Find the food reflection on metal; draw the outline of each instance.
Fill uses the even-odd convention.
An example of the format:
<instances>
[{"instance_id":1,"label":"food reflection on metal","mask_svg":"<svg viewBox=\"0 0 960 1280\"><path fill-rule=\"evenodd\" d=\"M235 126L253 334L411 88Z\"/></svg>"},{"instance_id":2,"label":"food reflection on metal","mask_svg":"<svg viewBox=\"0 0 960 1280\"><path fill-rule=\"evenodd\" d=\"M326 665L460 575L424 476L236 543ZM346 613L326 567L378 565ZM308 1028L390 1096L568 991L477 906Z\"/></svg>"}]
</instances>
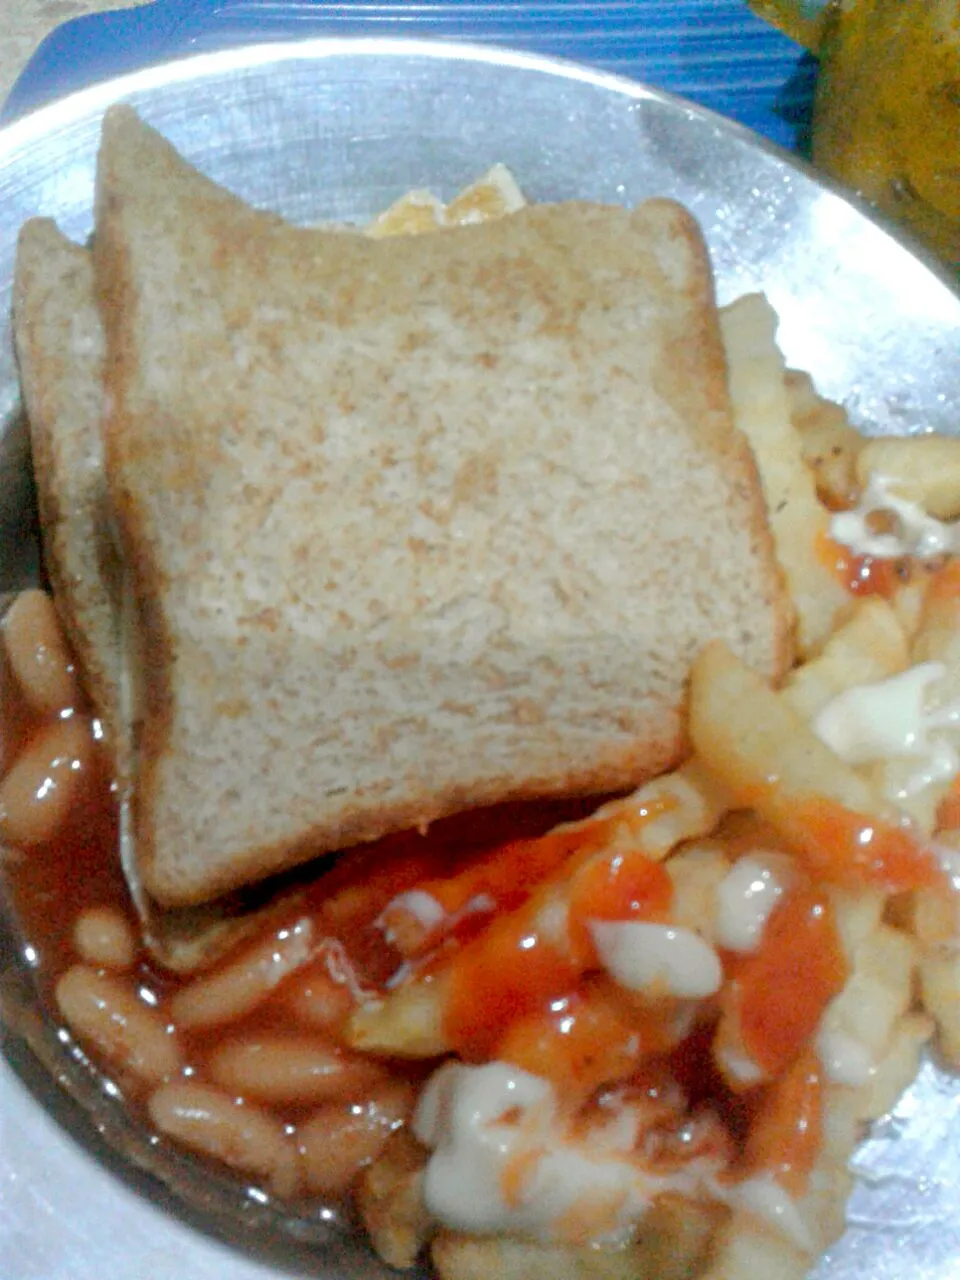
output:
<instances>
[{"instance_id":1,"label":"food reflection on metal","mask_svg":"<svg viewBox=\"0 0 960 1280\"><path fill-rule=\"evenodd\" d=\"M954 268L960 267L960 10L954 0L846 0L842 3L819 0L750 0L754 10L817 54L822 64L814 104L813 159L824 170L852 187L879 209L902 223Z\"/></svg>"}]
</instances>

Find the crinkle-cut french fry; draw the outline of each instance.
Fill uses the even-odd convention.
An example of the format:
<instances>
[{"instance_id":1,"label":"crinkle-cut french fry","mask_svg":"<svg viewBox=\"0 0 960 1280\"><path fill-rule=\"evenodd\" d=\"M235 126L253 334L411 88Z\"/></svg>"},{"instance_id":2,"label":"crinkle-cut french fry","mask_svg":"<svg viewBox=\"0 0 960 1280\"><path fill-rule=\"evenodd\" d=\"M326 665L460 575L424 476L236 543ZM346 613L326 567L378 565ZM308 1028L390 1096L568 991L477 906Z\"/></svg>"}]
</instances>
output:
<instances>
[{"instance_id":1,"label":"crinkle-cut french fry","mask_svg":"<svg viewBox=\"0 0 960 1280\"><path fill-rule=\"evenodd\" d=\"M920 952L914 939L900 930L881 925L855 947L852 957L852 968L843 990L829 1005L821 1021L820 1036L835 1035L844 1037L863 1049L873 1064L887 1051L896 1024L912 1005L914 978Z\"/></svg>"},{"instance_id":2,"label":"crinkle-cut french fry","mask_svg":"<svg viewBox=\"0 0 960 1280\"><path fill-rule=\"evenodd\" d=\"M927 513L939 519L950 520L960 516L960 439L942 434L910 437L885 437L872 439L866 443L857 460L857 474L859 485L865 489L871 476L881 476L888 480L896 494L923 507Z\"/></svg>"},{"instance_id":3,"label":"crinkle-cut french fry","mask_svg":"<svg viewBox=\"0 0 960 1280\"><path fill-rule=\"evenodd\" d=\"M799 1248L776 1230L745 1211L737 1211L720 1231L711 1251L710 1261L701 1275L701 1280L804 1280L812 1262L810 1255Z\"/></svg>"},{"instance_id":4,"label":"crinkle-cut french fry","mask_svg":"<svg viewBox=\"0 0 960 1280\"><path fill-rule=\"evenodd\" d=\"M691 738L700 759L729 788L735 804L756 808L779 829L780 809L791 805L795 797L821 795L856 811L867 811L875 803L867 785L815 736L798 712L720 642L711 642L699 653L692 666L689 716Z\"/></svg>"},{"instance_id":5,"label":"crinkle-cut french fry","mask_svg":"<svg viewBox=\"0 0 960 1280\"><path fill-rule=\"evenodd\" d=\"M863 1126L857 1114L851 1090L828 1086L823 1090L821 1108L821 1145L809 1175L806 1192L796 1203L797 1210L808 1232L815 1251L822 1252L844 1233L846 1207L853 1184L853 1177L847 1165L862 1135Z\"/></svg>"},{"instance_id":6,"label":"crinkle-cut french fry","mask_svg":"<svg viewBox=\"0 0 960 1280\"><path fill-rule=\"evenodd\" d=\"M673 899L670 912L671 924L699 933L708 943L714 943L718 910L718 889L731 866L719 841L703 841L681 847L664 865L673 885Z\"/></svg>"},{"instance_id":7,"label":"crinkle-cut french fry","mask_svg":"<svg viewBox=\"0 0 960 1280\"><path fill-rule=\"evenodd\" d=\"M960 559L951 559L936 572L928 575L920 626L912 646L912 661L917 662L939 660L950 666L955 660L957 652L957 632L960 625ZM960 685L960 675L954 673L954 678Z\"/></svg>"},{"instance_id":8,"label":"crinkle-cut french fry","mask_svg":"<svg viewBox=\"0 0 960 1280\"><path fill-rule=\"evenodd\" d=\"M440 1280L654 1280L654 1276L637 1270L635 1252L629 1248L617 1249L573 1248L508 1237L479 1237L442 1230L432 1241L431 1256Z\"/></svg>"},{"instance_id":9,"label":"crinkle-cut french fry","mask_svg":"<svg viewBox=\"0 0 960 1280\"><path fill-rule=\"evenodd\" d=\"M944 1058L953 1066L960 1066L960 951L934 950L922 957L919 969L922 1003L937 1024L937 1045Z\"/></svg>"},{"instance_id":10,"label":"crinkle-cut french fry","mask_svg":"<svg viewBox=\"0 0 960 1280\"><path fill-rule=\"evenodd\" d=\"M868 784L819 740L803 718L721 643L713 641L700 652L692 667L689 718L691 739L702 762L717 775L739 805L752 808L775 827L789 849L801 859L817 880L851 886L867 884L892 890L905 890L938 883L942 874L934 855L878 803Z\"/></svg>"},{"instance_id":11,"label":"crinkle-cut french fry","mask_svg":"<svg viewBox=\"0 0 960 1280\"><path fill-rule=\"evenodd\" d=\"M869 1080L856 1091L855 1105L858 1118L863 1121L875 1120L889 1112L918 1073L922 1050L934 1035L936 1028L935 1020L926 1013L911 1012L904 1015L894 1026L890 1043L882 1057L877 1062Z\"/></svg>"},{"instance_id":12,"label":"crinkle-cut french fry","mask_svg":"<svg viewBox=\"0 0 960 1280\"><path fill-rule=\"evenodd\" d=\"M478 1237L441 1230L431 1248L434 1264L442 1280L584 1280L692 1280L700 1274L714 1235L729 1215L723 1205L697 1202L669 1194L658 1199L638 1226L635 1242L611 1248L561 1246L507 1237Z\"/></svg>"},{"instance_id":13,"label":"crinkle-cut french fry","mask_svg":"<svg viewBox=\"0 0 960 1280\"><path fill-rule=\"evenodd\" d=\"M909 643L912 644L921 624L927 596L933 577L931 573L925 571L916 573L909 581L899 583L888 601Z\"/></svg>"},{"instance_id":14,"label":"crinkle-cut french fry","mask_svg":"<svg viewBox=\"0 0 960 1280\"><path fill-rule=\"evenodd\" d=\"M418 978L400 984L381 999L368 1001L358 1005L350 1016L344 1028L344 1039L348 1046L363 1052L416 1059L436 1057L448 1051L442 1023L449 985L449 973L438 973L428 981Z\"/></svg>"},{"instance_id":15,"label":"crinkle-cut french fry","mask_svg":"<svg viewBox=\"0 0 960 1280\"><path fill-rule=\"evenodd\" d=\"M956 949L960 940L960 830L939 831L937 838L937 847L943 861L951 870L949 884L941 888L921 890L911 895L905 913L905 926L911 930L925 952L939 948Z\"/></svg>"},{"instance_id":16,"label":"crinkle-cut french fry","mask_svg":"<svg viewBox=\"0 0 960 1280\"><path fill-rule=\"evenodd\" d=\"M791 420L800 430L809 418L815 418L822 404L834 402L824 401L818 392L812 377L808 372L792 368L786 368L784 372L784 386L788 401Z\"/></svg>"},{"instance_id":17,"label":"crinkle-cut french fry","mask_svg":"<svg viewBox=\"0 0 960 1280\"><path fill-rule=\"evenodd\" d=\"M924 890L912 895L903 923L910 928L925 952L934 949L955 947L960 939L960 893L953 887L948 890Z\"/></svg>"},{"instance_id":18,"label":"crinkle-cut french fry","mask_svg":"<svg viewBox=\"0 0 960 1280\"><path fill-rule=\"evenodd\" d=\"M783 686L782 695L805 720L812 721L830 700L851 687L884 679L903 670L910 663L907 637L893 609L884 599L873 597L857 603L849 616L829 638L818 655L794 669Z\"/></svg>"},{"instance_id":19,"label":"crinkle-cut french fry","mask_svg":"<svg viewBox=\"0 0 960 1280\"><path fill-rule=\"evenodd\" d=\"M818 492L833 505L845 505L855 499L858 485L856 470L857 457L866 439L852 427L842 406L819 395L808 373L787 369L784 379L792 424L799 433L804 461L813 471Z\"/></svg>"},{"instance_id":20,"label":"crinkle-cut french fry","mask_svg":"<svg viewBox=\"0 0 960 1280\"><path fill-rule=\"evenodd\" d=\"M741 298L721 311L721 329L727 356L730 392L736 423L750 442L759 471L779 561L783 568L797 615L797 641L803 655L815 651L831 632L840 613L849 606L849 596L831 567L820 558L819 549L829 532L829 514L818 500L813 476L803 460L800 436L791 423L789 398L784 383L784 363L775 341L777 317L765 298L755 294Z\"/></svg>"},{"instance_id":21,"label":"crinkle-cut french fry","mask_svg":"<svg viewBox=\"0 0 960 1280\"><path fill-rule=\"evenodd\" d=\"M848 963L853 967L857 948L873 935L882 922L887 899L882 890L867 888L851 891L833 887L828 893L834 913L834 922Z\"/></svg>"},{"instance_id":22,"label":"crinkle-cut french fry","mask_svg":"<svg viewBox=\"0 0 960 1280\"><path fill-rule=\"evenodd\" d=\"M362 1173L357 1186L355 1199L358 1212L375 1251L388 1266L401 1271L412 1268L435 1228L423 1199L423 1172L429 1153L403 1128L392 1135L379 1157Z\"/></svg>"},{"instance_id":23,"label":"crinkle-cut french fry","mask_svg":"<svg viewBox=\"0 0 960 1280\"><path fill-rule=\"evenodd\" d=\"M729 797L717 778L708 772L697 759L691 758L677 769L650 781L622 800L611 801L581 823L569 825L582 826L623 814L627 819L632 814L644 815L641 825L627 825L630 847L655 861L665 858L680 844L709 834L729 808Z\"/></svg>"},{"instance_id":24,"label":"crinkle-cut french fry","mask_svg":"<svg viewBox=\"0 0 960 1280\"><path fill-rule=\"evenodd\" d=\"M930 579L918 628L913 638L910 657L913 663L938 662L944 667L943 676L928 686L925 702L926 710L931 713L949 711L960 704L960 566L950 565ZM923 769L923 760L915 757L887 760L872 767L867 775L879 794L898 805L927 834L935 829L939 805L950 790L952 778L935 778L925 786L917 788L917 779ZM960 748L960 725L945 723L933 731L955 750Z\"/></svg>"},{"instance_id":25,"label":"crinkle-cut french fry","mask_svg":"<svg viewBox=\"0 0 960 1280\"><path fill-rule=\"evenodd\" d=\"M654 1280L686 1280L699 1274L713 1239L729 1216L729 1210L721 1204L695 1201L676 1195L669 1194L659 1198L641 1222L637 1239L633 1250L636 1263L635 1276L649 1276Z\"/></svg>"}]
</instances>

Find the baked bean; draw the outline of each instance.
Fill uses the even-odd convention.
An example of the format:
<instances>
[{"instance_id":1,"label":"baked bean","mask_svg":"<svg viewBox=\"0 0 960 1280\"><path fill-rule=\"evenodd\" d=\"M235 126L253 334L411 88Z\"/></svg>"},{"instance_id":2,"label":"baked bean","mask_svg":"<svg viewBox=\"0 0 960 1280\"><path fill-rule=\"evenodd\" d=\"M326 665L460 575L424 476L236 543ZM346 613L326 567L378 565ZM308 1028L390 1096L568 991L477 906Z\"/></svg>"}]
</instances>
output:
<instances>
[{"instance_id":1,"label":"baked bean","mask_svg":"<svg viewBox=\"0 0 960 1280\"><path fill-rule=\"evenodd\" d=\"M293 979L284 994L284 1004L298 1024L305 1024L313 1028L335 1030L340 1028L352 1010L355 1002L348 988L344 984L336 982L324 968L313 967Z\"/></svg>"},{"instance_id":2,"label":"baked bean","mask_svg":"<svg viewBox=\"0 0 960 1280\"><path fill-rule=\"evenodd\" d=\"M384 1084L367 1102L347 1105L329 1103L319 1108L297 1131L297 1143L303 1163L303 1171L308 1189L316 1194L338 1196L348 1191L358 1172L378 1157L393 1131L409 1118L416 1092L408 1082L393 1080Z\"/></svg>"},{"instance_id":3,"label":"baked bean","mask_svg":"<svg viewBox=\"0 0 960 1280\"><path fill-rule=\"evenodd\" d=\"M74 926L74 944L81 959L92 965L114 970L124 970L132 965L136 957L136 939L132 928L121 912L109 906L89 907L81 913Z\"/></svg>"},{"instance_id":4,"label":"baked bean","mask_svg":"<svg viewBox=\"0 0 960 1280\"><path fill-rule=\"evenodd\" d=\"M4 644L11 668L28 705L39 715L50 716L76 705L78 692L73 662L63 637L53 600L44 591L32 588L20 593L6 614L3 625Z\"/></svg>"},{"instance_id":5,"label":"baked bean","mask_svg":"<svg viewBox=\"0 0 960 1280\"><path fill-rule=\"evenodd\" d=\"M183 1028L212 1026L229 1023L253 1010L287 977L311 959L314 947L314 925L311 919L305 917L292 926L281 929L220 970L196 980L175 994L171 1004L174 1022Z\"/></svg>"},{"instance_id":6,"label":"baked bean","mask_svg":"<svg viewBox=\"0 0 960 1280\"><path fill-rule=\"evenodd\" d=\"M91 764L94 748L90 722L86 717L74 715L69 718L46 725L37 732L16 760L0 784L0 838L15 846L28 847L49 841L65 822Z\"/></svg>"},{"instance_id":7,"label":"baked bean","mask_svg":"<svg viewBox=\"0 0 960 1280\"><path fill-rule=\"evenodd\" d=\"M280 1122L255 1106L236 1100L216 1089L192 1082L178 1081L161 1087L151 1097L148 1106L150 1117L160 1132L195 1152L219 1160L231 1168L263 1180L266 1187L281 1198L291 1198L298 1192L298 1150Z\"/></svg>"},{"instance_id":8,"label":"baked bean","mask_svg":"<svg viewBox=\"0 0 960 1280\"><path fill-rule=\"evenodd\" d=\"M384 1082L384 1070L371 1060L343 1050L330 1041L317 1037L299 1037L265 1036L228 1042L218 1049L208 1063L209 1074L215 1082L235 1094L269 1104L360 1101Z\"/></svg>"},{"instance_id":9,"label":"baked bean","mask_svg":"<svg viewBox=\"0 0 960 1280\"><path fill-rule=\"evenodd\" d=\"M85 965L75 965L61 977L55 989L56 1002L68 1026L81 1040L93 1044L112 1064L147 1084L157 1084L173 1075L180 1069L182 1061L177 1041L158 1013L142 1001L131 987L119 978L99 972Z\"/></svg>"}]
</instances>

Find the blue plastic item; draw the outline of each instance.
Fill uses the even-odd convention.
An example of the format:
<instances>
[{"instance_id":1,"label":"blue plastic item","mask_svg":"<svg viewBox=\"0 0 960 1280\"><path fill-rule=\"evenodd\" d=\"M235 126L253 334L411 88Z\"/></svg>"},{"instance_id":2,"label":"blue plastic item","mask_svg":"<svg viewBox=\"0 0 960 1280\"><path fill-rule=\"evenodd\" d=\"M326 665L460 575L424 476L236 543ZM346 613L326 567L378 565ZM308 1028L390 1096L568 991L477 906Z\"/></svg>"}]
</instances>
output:
<instances>
[{"instance_id":1,"label":"blue plastic item","mask_svg":"<svg viewBox=\"0 0 960 1280\"><path fill-rule=\"evenodd\" d=\"M46 101L99 80L196 51L254 42L323 35L414 35L501 44L585 62L671 90L736 119L787 147L801 143L808 120L815 64L800 48L753 15L743 0L603 0L590 4L517 0L420 3L408 0L380 3L363 0L337 4L318 0L156 0L147 6L74 19L57 29L43 42L9 96L0 119L8 120Z\"/></svg>"}]
</instances>

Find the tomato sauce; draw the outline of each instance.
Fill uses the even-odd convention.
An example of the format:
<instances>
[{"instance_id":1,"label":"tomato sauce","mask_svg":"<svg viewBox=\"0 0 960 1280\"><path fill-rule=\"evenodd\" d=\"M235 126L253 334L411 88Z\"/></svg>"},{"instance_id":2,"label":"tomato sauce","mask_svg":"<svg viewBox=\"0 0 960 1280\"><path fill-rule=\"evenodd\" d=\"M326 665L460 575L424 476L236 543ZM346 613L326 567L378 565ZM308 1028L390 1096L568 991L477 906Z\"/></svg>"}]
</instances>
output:
<instances>
[{"instance_id":1,"label":"tomato sauce","mask_svg":"<svg viewBox=\"0 0 960 1280\"><path fill-rule=\"evenodd\" d=\"M595 853L595 839L591 839L562 866L564 885L556 887L548 878L519 910L497 916L479 937L463 948L451 964L451 993L444 1026L450 1045L471 1061L489 1058L505 1026L544 1011L551 1001L571 992L586 971L598 964L588 925L590 919L663 919L672 899L672 882L662 866L635 852L621 854Z\"/></svg>"},{"instance_id":2,"label":"tomato sauce","mask_svg":"<svg viewBox=\"0 0 960 1280\"><path fill-rule=\"evenodd\" d=\"M794 806L791 819L794 837L793 845L812 876L827 883L853 888L871 886L894 892L944 886L945 877L934 852L906 829L849 810L837 803L819 797Z\"/></svg>"},{"instance_id":3,"label":"tomato sauce","mask_svg":"<svg viewBox=\"0 0 960 1280\"><path fill-rule=\"evenodd\" d=\"M354 983L380 989L409 957L390 943L381 916L397 896L414 889L429 893L450 917L485 893L496 908L465 917L432 958L451 986L444 1026L448 1044L467 1061L501 1060L551 1080L566 1108L588 1107L611 1084L630 1089L660 1071L686 1091L686 1114L714 1117L707 1128L745 1162L799 1185L817 1148L817 1091L803 1051L824 1006L841 987L846 974L828 907L813 893L795 893L773 913L765 944L755 955L725 960L742 1023L745 1046L759 1064L784 1074L782 1085L735 1094L714 1063L713 1043L718 1009L705 1002L691 1027L671 1001L646 1000L621 989L601 972L589 926L591 920L669 922L674 888L666 869L630 848L630 827L658 818L672 803L556 832L559 823L575 823L596 810L597 799L500 806L436 823L426 835L405 832L356 849L283 883L295 891L286 910L271 916L271 930L311 916L317 937L341 948ZM11 856L1 872L42 998L56 1018L53 992L58 980L78 959L72 936L77 918L88 907L111 906L137 925L118 857L116 797L107 750L99 746L80 801L54 841ZM188 1069L200 1081L225 1040L297 1034L296 1017L282 991L227 1027L178 1031ZM169 1022L172 1001L186 982L141 953L130 979ZM38 727L8 679L2 691L7 767ZM913 852L887 851L881 866L898 884L919 882ZM817 839L847 847L852 837L836 814L819 815ZM287 1103L270 1108L285 1124L298 1125L317 1105ZM387 1063L391 1073L418 1083L437 1063ZM327 973L323 950L298 976L300 984ZM259 940L241 943L226 964ZM127 1093L132 1106L141 1105L136 1087Z\"/></svg>"},{"instance_id":4,"label":"tomato sauce","mask_svg":"<svg viewBox=\"0 0 960 1280\"><path fill-rule=\"evenodd\" d=\"M814 1054L808 1051L798 1057L782 1077L764 1090L757 1104L746 1143L745 1164L752 1173L770 1173L792 1196L803 1196L822 1143L823 1082L819 1063Z\"/></svg>"},{"instance_id":5,"label":"tomato sauce","mask_svg":"<svg viewBox=\"0 0 960 1280\"><path fill-rule=\"evenodd\" d=\"M847 975L847 967L828 898L812 888L801 886L794 888L772 912L757 951L728 959L727 968L733 980L725 994L737 1013L745 1053L770 1077L784 1073L812 1038L828 1003L843 989Z\"/></svg>"},{"instance_id":6,"label":"tomato sauce","mask_svg":"<svg viewBox=\"0 0 960 1280\"><path fill-rule=\"evenodd\" d=\"M828 535L821 535L818 541L818 556L822 563L832 570L836 577L848 592L855 597L879 596L888 599L892 597L898 587L910 581L913 566L908 558L888 559L865 555L857 555Z\"/></svg>"}]
</instances>

